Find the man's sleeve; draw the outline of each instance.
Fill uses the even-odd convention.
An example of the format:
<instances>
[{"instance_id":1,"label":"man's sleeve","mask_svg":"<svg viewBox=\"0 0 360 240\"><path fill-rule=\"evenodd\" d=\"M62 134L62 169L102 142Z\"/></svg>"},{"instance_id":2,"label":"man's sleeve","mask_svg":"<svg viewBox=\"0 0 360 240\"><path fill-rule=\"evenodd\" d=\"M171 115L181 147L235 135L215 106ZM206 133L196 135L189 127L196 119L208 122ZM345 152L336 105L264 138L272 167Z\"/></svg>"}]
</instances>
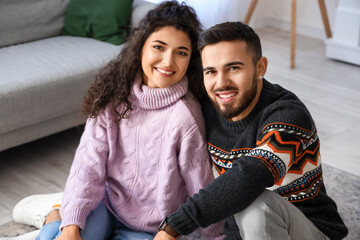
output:
<instances>
[{"instance_id":1,"label":"man's sleeve","mask_svg":"<svg viewBox=\"0 0 360 240\"><path fill-rule=\"evenodd\" d=\"M235 161L233 167L216 179L209 185L191 198L174 213L168 219L169 224L177 231L182 234L188 234L199 226L205 227L213 223L226 218L244 209L267 188L271 187L276 183L282 180L288 170L306 151L306 147L316 139L312 139L314 131L311 117L307 110L294 104L287 107L280 106L272 108L268 114L264 115L259 125L256 147L246 155ZM294 127L295 129L284 130L284 126L289 127Z\"/></svg>"},{"instance_id":2,"label":"man's sleeve","mask_svg":"<svg viewBox=\"0 0 360 240\"><path fill-rule=\"evenodd\" d=\"M256 197L260 195L263 190L273 184L273 177L267 167L260 161L253 161L253 157L245 157L240 161L235 163L233 167L216 179L205 188L201 190L191 198L188 199L186 203L181 205L176 212L168 217L168 222L175 230L183 235L187 235L200 226L205 227L224 219L240 211L248 206Z\"/></svg>"}]
</instances>

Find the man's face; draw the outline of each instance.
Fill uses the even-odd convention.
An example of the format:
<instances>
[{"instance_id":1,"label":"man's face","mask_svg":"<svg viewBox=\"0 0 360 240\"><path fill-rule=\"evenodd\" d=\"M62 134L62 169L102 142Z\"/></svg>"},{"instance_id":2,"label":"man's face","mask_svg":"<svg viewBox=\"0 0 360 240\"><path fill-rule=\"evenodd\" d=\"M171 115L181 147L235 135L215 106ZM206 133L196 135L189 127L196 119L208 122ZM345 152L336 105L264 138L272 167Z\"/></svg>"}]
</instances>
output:
<instances>
[{"instance_id":1,"label":"man's face","mask_svg":"<svg viewBox=\"0 0 360 240\"><path fill-rule=\"evenodd\" d=\"M201 54L204 76L204 84L209 97L214 106L223 117L232 121L237 121L242 119L247 116L256 104L262 85L262 80L258 79L261 72L257 70L257 66L253 62L251 53L247 52L245 41L235 40L237 41L224 41L204 47Z\"/></svg>"}]
</instances>

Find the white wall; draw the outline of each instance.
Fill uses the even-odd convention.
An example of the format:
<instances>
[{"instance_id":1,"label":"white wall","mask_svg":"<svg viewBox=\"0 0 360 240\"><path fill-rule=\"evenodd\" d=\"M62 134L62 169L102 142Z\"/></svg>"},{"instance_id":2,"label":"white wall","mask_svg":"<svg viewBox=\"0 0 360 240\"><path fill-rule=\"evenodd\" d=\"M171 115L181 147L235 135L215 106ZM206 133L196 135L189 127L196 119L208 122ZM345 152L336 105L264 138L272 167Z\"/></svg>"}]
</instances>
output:
<instances>
[{"instance_id":1,"label":"white wall","mask_svg":"<svg viewBox=\"0 0 360 240\"><path fill-rule=\"evenodd\" d=\"M219 23L227 21L243 21L245 15L248 7L248 0L243 0L245 1L239 0L185 0L186 4L187 3L195 9L201 21L205 28L207 28Z\"/></svg>"},{"instance_id":2,"label":"white wall","mask_svg":"<svg viewBox=\"0 0 360 240\"><path fill-rule=\"evenodd\" d=\"M248 8L250 4L251 0L183 0L195 9L204 27L207 28L217 23L220 23L226 21L243 21L245 17ZM259 0L249 25L256 29L259 28L268 26L288 31L290 31L291 11L291 0ZM297 33L298 33L320 39L326 39L321 16L317 0L297 0ZM339 0L325 0L328 15L331 28L332 30L334 25L336 7ZM161 0L147 0L156 3L163 1Z\"/></svg>"},{"instance_id":3,"label":"white wall","mask_svg":"<svg viewBox=\"0 0 360 240\"><path fill-rule=\"evenodd\" d=\"M254 28L268 26L278 28L283 30L290 31L291 13L291 0L259 0L251 22L250 23ZM297 33L320 39L325 39L326 37L322 19L318 2L317 0L297 0L297 22L296 27ZM333 30L335 19L336 8L339 0L325 0L326 7L331 30Z\"/></svg>"},{"instance_id":4,"label":"white wall","mask_svg":"<svg viewBox=\"0 0 360 240\"><path fill-rule=\"evenodd\" d=\"M208 28L218 23L229 21L242 21L246 13L248 5L249 0L181 0L177 0L180 2L184 2L193 7L197 14L204 27L204 28ZM146 0L154 3L158 3L164 0Z\"/></svg>"}]
</instances>

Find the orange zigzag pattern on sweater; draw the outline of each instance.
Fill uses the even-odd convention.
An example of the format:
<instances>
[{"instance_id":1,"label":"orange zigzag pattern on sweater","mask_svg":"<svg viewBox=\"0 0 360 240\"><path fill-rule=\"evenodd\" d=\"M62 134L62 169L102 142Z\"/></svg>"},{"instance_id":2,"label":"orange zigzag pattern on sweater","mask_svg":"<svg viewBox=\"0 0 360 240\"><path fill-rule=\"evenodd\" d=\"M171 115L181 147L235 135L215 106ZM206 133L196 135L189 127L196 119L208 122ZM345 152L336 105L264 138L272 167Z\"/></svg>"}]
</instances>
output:
<instances>
[{"instance_id":1,"label":"orange zigzag pattern on sweater","mask_svg":"<svg viewBox=\"0 0 360 240\"><path fill-rule=\"evenodd\" d=\"M284 153L290 155L290 160L288 168L290 168L287 172L297 174L302 174L303 170L307 163L310 163L317 166L319 154L319 141L317 145L314 150L310 150L306 149L304 152L300 152L301 143L297 141L283 141L278 131L271 131L265 135L261 141L257 141L257 146L261 148L263 146L267 146L272 149L274 154L279 153ZM306 154L307 155L305 160L301 166L299 170L291 169L291 166L297 163L304 158ZM279 142L282 148L286 147L286 149L279 149L276 143L273 139L273 135L278 143ZM275 185L280 185L284 177L283 175L282 178L277 181ZM271 164L265 164L269 167L271 167ZM293 150L293 149L295 149L295 154ZM273 171L276 169L272 169Z\"/></svg>"}]
</instances>

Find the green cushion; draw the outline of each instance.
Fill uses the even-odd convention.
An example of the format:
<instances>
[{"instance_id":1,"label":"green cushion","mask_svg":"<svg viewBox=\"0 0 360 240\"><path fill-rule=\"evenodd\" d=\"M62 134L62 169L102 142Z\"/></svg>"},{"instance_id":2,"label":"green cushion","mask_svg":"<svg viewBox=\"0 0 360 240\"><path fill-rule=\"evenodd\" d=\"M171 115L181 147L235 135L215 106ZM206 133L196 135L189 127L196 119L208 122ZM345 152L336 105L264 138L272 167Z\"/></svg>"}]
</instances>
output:
<instances>
[{"instance_id":1,"label":"green cushion","mask_svg":"<svg viewBox=\"0 0 360 240\"><path fill-rule=\"evenodd\" d=\"M70 1L66 15L64 27L62 31L62 35L68 35L92 38L118 45L124 42L125 40L131 14L133 0L70 0Z\"/></svg>"}]
</instances>

